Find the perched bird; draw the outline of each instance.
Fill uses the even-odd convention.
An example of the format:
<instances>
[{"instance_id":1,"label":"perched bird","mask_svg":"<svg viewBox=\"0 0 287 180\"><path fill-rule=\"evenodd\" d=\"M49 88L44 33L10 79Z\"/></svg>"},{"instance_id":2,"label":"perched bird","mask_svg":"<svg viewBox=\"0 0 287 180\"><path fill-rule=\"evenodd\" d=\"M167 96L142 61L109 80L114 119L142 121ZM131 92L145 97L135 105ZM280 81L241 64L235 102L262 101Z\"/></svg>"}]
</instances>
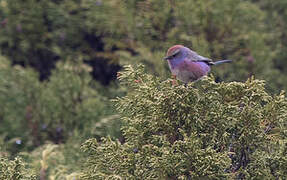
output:
<instances>
[{"instance_id":1,"label":"perched bird","mask_svg":"<svg viewBox=\"0 0 287 180\"><path fill-rule=\"evenodd\" d=\"M168 49L168 50L164 59L168 61L168 64L171 71L174 76L179 80L185 83L192 82L200 80L203 76L207 75L210 70L210 67L214 65L218 65L224 63L228 63L232 61L230 60L222 60L214 62L210 59L199 55L197 53L182 45L175 45Z\"/></svg>"}]
</instances>

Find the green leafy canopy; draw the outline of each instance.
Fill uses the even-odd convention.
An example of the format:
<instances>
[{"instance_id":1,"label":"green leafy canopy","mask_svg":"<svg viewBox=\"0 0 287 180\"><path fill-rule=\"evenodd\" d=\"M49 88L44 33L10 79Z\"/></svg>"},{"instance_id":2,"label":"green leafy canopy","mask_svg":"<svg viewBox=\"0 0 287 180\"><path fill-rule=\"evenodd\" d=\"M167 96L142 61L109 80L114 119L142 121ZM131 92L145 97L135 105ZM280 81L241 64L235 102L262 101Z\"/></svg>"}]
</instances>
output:
<instances>
[{"instance_id":1,"label":"green leafy canopy","mask_svg":"<svg viewBox=\"0 0 287 180\"><path fill-rule=\"evenodd\" d=\"M264 90L264 81L251 78L244 83L239 82L215 83L213 77L206 77L202 81L188 85L173 85L171 78L163 81L159 78L145 73L144 66L140 65L136 67L126 66L124 72L119 74L119 81L130 90L125 97L115 99L117 108L122 115L124 122L122 130L127 142L122 144L109 138L103 138L101 143L93 139L87 141L83 146L84 151L89 153L89 160L86 171L83 176L84 179L102 178L121 179L121 178L142 179L190 179L202 177L207 177L211 179L255 177L277 177L281 175L286 176L286 158L282 158L282 148L286 150L286 132L287 102L283 92L272 97ZM270 166L276 158L281 157L280 161L276 160L277 166Z\"/></svg>"}]
</instances>

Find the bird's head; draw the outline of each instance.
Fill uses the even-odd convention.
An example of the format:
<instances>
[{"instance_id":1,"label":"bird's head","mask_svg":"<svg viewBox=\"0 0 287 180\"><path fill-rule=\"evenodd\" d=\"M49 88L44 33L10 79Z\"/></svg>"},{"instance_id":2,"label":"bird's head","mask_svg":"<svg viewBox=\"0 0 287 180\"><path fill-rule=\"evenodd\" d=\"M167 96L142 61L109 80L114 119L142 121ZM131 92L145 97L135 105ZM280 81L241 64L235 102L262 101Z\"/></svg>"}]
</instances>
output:
<instances>
[{"instance_id":1,"label":"bird's head","mask_svg":"<svg viewBox=\"0 0 287 180\"><path fill-rule=\"evenodd\" d=\"M187 53L188 48L187 48L182 45L175 45L170 48L168 50L166 54L166 57L163 58L166 60L173 60L181 58L179 57L184 57Z\"/></svg>"}]
</instances>

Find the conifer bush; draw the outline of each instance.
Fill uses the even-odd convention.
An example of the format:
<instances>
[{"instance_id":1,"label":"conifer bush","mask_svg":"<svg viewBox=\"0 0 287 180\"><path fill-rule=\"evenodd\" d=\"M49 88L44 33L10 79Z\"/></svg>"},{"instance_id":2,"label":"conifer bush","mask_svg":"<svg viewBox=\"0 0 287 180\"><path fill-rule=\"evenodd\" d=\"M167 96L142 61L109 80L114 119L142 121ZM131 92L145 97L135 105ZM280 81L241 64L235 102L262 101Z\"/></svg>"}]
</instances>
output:
<instances>
[{"instance_id":1,"label":"conifer bush","mask_svg":"<svg viewBox=\"0 0 287 180\"><path fill-rule=\"evenodd\" d=\"M36 175L32 173L26 168L25 167L25 163L19 158L15 158L14 160L10 160L0 155L0 179L3 180L25 180L36 180Z\"/></svg>"},{"instance_id":2,"label":"conifer bush","mask_svg":"<svg viewBox=\"0 0 287 180\"><path fill-rule=\"evenodd\" d=\"M258 1L250 0L225 0L213 1L207 0L197 1L183 0L179 1L155 0L144 1L134 0L125 1L119 0L97 0L93 1L87 0L68 1L64 0L0 0L0 50L12 63L35 68L39 73L41 80L48 78L58 61L70 61L81 59L93 67L93 77L106 85L115 78L115 73L121 65L142 63L146 65L151 73L167 77L169 72L163 61L155 60L163 57L163 53L169 47L175 44L182 44L212 59L228 58L237 61L230 68L219 67L214 70L219 79L238 80L245 80L252 75L267 81L268 90L276 92L286 87L286 72L285 57L286 37L285 33L286 19L284 11L285 0L272 1L262 0ZM109 66L114 62L116 66Z\"/></svg>"},{"instance_id":3,"label":"conifer bush","mask_svg":"<svg viewBox=\"0 0 287 180\"><path fill-rule=\"evenodd\" d=\"M83 153L79 151L80 145L79 141L73 140L59 145L53 144L49 144L43 145L30 152L31 153L21 152L20 155L25 161L27 165L27 169L29 170L30 174L36 174L38 178L43 179L63 179L68 180L79 179L79 175L81 171L82 163L85 159Z\"/></svg>"},{"instance_id":4,"label":"conifer bush","mask_svg":"<svg viewBox=\"0 0 287 180\"><path fill-rule=\"evenodd\" d=\"M119 134L115 123L118 119L107 97L104 93L99 93L103 88L100 84L93 80L90 74L90 67L82 63L58 63L49 80L41 82L38 79L38 74L32 69L26 69L20 66L12 66L6 58L0 56L0 97L1 107L0 114L1 120L0 133L6 143L1 144L4 149L8 150L13 155L24 150L31 150L49 141L57 144L66 142L71 137L78 140L80 144L88 137L100 137L106 135L107 133L117 135Z\"/></svg>"},{"instance_id":5,"label":"conifer bush","mask_svg":"<svg viewBox=\"0 0 287 180\"><path fill-rule=\"evenodd\" d=\"M286 44L287 5L286 0L271 1L267 0L202 0L198 1L184 0L30 0L0 0L0 154L1 160L0 179L24 179L35 173L39 179L102 179L106 178L155 179L196 179L196 177L226 179L285 179L287 173L286 144L286 101L283 91L277 95L269 95L287 88ZM234 62L228 66L223 66L212 69L216 78L210 77L187 86L171 84L171 79L163 80L171 75L166 62L162 60L165 51L174 44L182 44L211 59L230 59ZM126 66L124 72L119 75L121 87L114 80L119 69L127 64L136 65L140 63L144 64L146 68ZM123 120L119 121L120 115L115 112L113 103L109 100L118 97L115 102ZM119 137L121 123L125 138L118 141L113 138ZM82 147L85 152L79 152L79 146L89 138L98 138L87 141ZM222 80L226 81L246 81L246 82L214 83ZM86 156L89 162L82 169ZM257 78L246 80L253 75ZM5 171L7 167L15 171ZM106 136L112 137L99 139Z\"/></svg>"},{"instance_id":6,"label":"conifer bush","mask_svg":"<svg viewBox=\"0 0 287 180\"><path fill-rule=\"evenodd\" d=\"M163 81L159 78L145 73L144 67L140 65L136 67L126 66L124 72L119 74L119 79L122 85L129 89L128 94L115 100L117 108L121 114L124 122L122 129L125 139L124 143L104 137L101 141L90 139L83 144L82 149L89 154L87 163L82 175L82 179L191 179L198 178L221 179L246 179L278 178L287 177L286 170L286 136L287 102L283 92L277 95L272 96L267 93L264 87L264 81L251 78L244 82L227 82L215 83L213 77L207 77L198 82L190 84L186 87L180 84L176 85L169 79Z\"/></svg>"}]
</instances>

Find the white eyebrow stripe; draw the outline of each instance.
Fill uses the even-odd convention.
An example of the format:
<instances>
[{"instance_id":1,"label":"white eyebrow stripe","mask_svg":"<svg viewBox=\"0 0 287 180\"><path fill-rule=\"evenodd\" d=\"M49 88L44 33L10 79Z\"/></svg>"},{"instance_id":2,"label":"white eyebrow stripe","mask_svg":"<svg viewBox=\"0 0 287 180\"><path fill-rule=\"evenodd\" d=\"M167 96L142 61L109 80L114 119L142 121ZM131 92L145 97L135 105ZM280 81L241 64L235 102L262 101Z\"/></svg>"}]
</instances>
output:
<instances>
[{"instance_id":1,"label":"white eyebrow stripe","mask_svg":"<svg viewBox=\"0 0 287 180\"><path fill-rule=\"evenodd\" d=\"M181 51L178 49L174 51L171 55L172 56L177 54Z\"/></svg>"}]
</instances>

